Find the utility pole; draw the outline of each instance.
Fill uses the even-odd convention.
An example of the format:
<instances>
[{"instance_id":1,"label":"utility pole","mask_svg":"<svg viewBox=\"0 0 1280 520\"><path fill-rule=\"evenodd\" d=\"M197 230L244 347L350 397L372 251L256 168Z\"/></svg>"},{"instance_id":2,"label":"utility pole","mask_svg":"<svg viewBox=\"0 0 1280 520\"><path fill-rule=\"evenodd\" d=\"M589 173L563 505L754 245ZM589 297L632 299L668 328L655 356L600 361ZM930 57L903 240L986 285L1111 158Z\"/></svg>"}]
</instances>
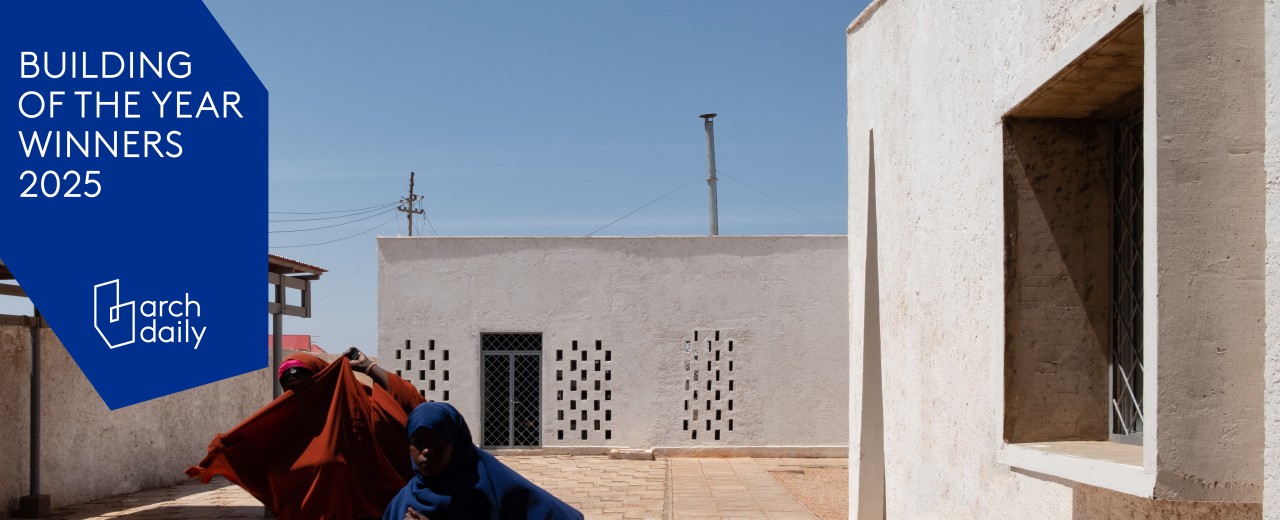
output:
<instances>
[{"instance_id":1,"label":"utility pole","mask_svg":"<svg viewBox=\"0 0 1280 520\"><path fill-rule=\"evenodd\" d=\"M414 195L414 179L415 173L411 172L409 188L409 197L401 199L401 206L397 207L398 211L405 212L408 223L408 235L413 237L413 232L412 219L414 214L423 214L424 210L418 209L414 209L414 203L423 198L421 195Z\"/></svg>"},{"instance_id":2,"label":"utility pole","mask_svg":"<svg viewBox=\"0 0 1280 520\"><path fill-rule=\"evenodd\" d=\"M708 113L698 116L704 119L704 126L707 138L707 148L708 166L709 172L707 181L709 186L709 191L710 203L709 207L710 217L710 236L718 236L718 205L716 181L717 183L715 160L714 137L713 118L718 115L715 113Z\"/></svg>"}]
</instances>

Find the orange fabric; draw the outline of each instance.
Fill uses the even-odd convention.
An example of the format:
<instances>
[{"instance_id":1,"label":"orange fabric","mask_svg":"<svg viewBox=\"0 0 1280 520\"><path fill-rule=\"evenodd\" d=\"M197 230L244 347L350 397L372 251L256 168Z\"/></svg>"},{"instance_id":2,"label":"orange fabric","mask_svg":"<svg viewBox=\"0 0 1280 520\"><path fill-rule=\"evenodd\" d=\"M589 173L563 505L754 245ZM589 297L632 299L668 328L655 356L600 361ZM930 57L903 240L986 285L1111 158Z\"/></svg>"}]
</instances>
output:
<instances>
[{"instance_id":1,"label":"orange fabric","mask_svg":"<svg viewBox=\"0 0 1280 520\"><path fill-rule=\"evenodd\" d=\"M186 473L207 483L218 474L239 485L269 508L281 520L349 520L359 518L380 518L385 507L412 474L405 430L408 412L424 401L411 384L388 372L388 391L376 385L368 387L356 380L345 357L330 364L308 354L295 354L289 359L297 359L315 373L306 386L288 391L229 431L214 438L204 459Z\"/></svg>"}]
</instances>

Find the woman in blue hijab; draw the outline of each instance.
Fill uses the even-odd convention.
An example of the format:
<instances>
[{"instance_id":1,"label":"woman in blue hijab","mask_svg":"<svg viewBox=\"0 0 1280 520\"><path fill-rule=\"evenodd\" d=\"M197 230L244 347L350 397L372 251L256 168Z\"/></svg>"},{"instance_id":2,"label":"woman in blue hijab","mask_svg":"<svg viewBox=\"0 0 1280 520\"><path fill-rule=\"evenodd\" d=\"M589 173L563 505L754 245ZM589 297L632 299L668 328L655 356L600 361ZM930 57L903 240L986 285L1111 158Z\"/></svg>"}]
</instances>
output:
<instances>
[{"instance_id":1,"label":"woman in blue hijab","mask_svg":"<svg viewBox=\"0 0 1280 520\"><path fill-rule=\"evenodd\" d=\"M383 520L456 519L583 519L581 513L530 482L473 444L469 429L460 413L448 403L430 402L417 406L409 416L407 429L410 443L410 457L416 474L390 503L383 515Z\"/></svg>"}]
</instances>

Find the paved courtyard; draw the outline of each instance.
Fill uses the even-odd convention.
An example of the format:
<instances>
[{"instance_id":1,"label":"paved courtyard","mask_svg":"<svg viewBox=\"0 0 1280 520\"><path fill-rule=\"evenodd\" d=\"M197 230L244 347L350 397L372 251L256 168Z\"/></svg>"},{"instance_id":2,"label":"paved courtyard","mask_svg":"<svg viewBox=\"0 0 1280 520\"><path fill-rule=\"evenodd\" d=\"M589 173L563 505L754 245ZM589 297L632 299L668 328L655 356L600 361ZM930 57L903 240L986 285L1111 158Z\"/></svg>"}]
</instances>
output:
<instances>
[{"instance_id":1,"label":"paved courtyard","mask_svg":"<svg viewBox=\"0 0 1280 520\"><path fill-rule=\"evenodd\" d=\"M581 510L588 519L723 519L738 518L782 519L847 518L847 479L839 486L839 477L846 475L847 459L678 458L649 461L613 460L606 457L576 456L503 456L501 460L543 488ZM54 520L263 519L263 507L244 491L220 478L206 485L193 481L169 487L114 497L55 510Z\"/></svg>"}]
</instances>

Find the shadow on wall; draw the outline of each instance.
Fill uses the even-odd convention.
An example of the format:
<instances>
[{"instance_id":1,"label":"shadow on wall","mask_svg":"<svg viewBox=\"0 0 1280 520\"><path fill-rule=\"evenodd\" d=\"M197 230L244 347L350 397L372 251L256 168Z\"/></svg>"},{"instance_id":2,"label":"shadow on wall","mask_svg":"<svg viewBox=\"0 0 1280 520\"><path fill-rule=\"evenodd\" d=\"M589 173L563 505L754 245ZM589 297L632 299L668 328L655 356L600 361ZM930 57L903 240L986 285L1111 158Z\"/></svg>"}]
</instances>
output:
<instances>
[{"instance_id":1,"label":"shadow on wall","mask_svg":"<svg viewBox=\"0 0 1280 520\"><path fill-rule=\"evenodd\" d=\"M1147 499L1088 486L1078 486L1073 489L1072 516L1073 520L1109 520L1208 519L1262 519L1262 505L1255 503L1214 502L1195 502Z\"/></svg>"},{"instance_id":2,"label":"shadow on wall","mask_svg":"<svg viewBox=\"0 0 1280 520\"><path fill-rule=\"evenodd\" d=\"M874 130L869 132L868 194L866 259L865 264L862 399L859 460L855 462L859 467L857 519L885 519L886 489L885 484L884 434L878 273L878 235L876 213Z\"/></svg>"}]
</instances>

